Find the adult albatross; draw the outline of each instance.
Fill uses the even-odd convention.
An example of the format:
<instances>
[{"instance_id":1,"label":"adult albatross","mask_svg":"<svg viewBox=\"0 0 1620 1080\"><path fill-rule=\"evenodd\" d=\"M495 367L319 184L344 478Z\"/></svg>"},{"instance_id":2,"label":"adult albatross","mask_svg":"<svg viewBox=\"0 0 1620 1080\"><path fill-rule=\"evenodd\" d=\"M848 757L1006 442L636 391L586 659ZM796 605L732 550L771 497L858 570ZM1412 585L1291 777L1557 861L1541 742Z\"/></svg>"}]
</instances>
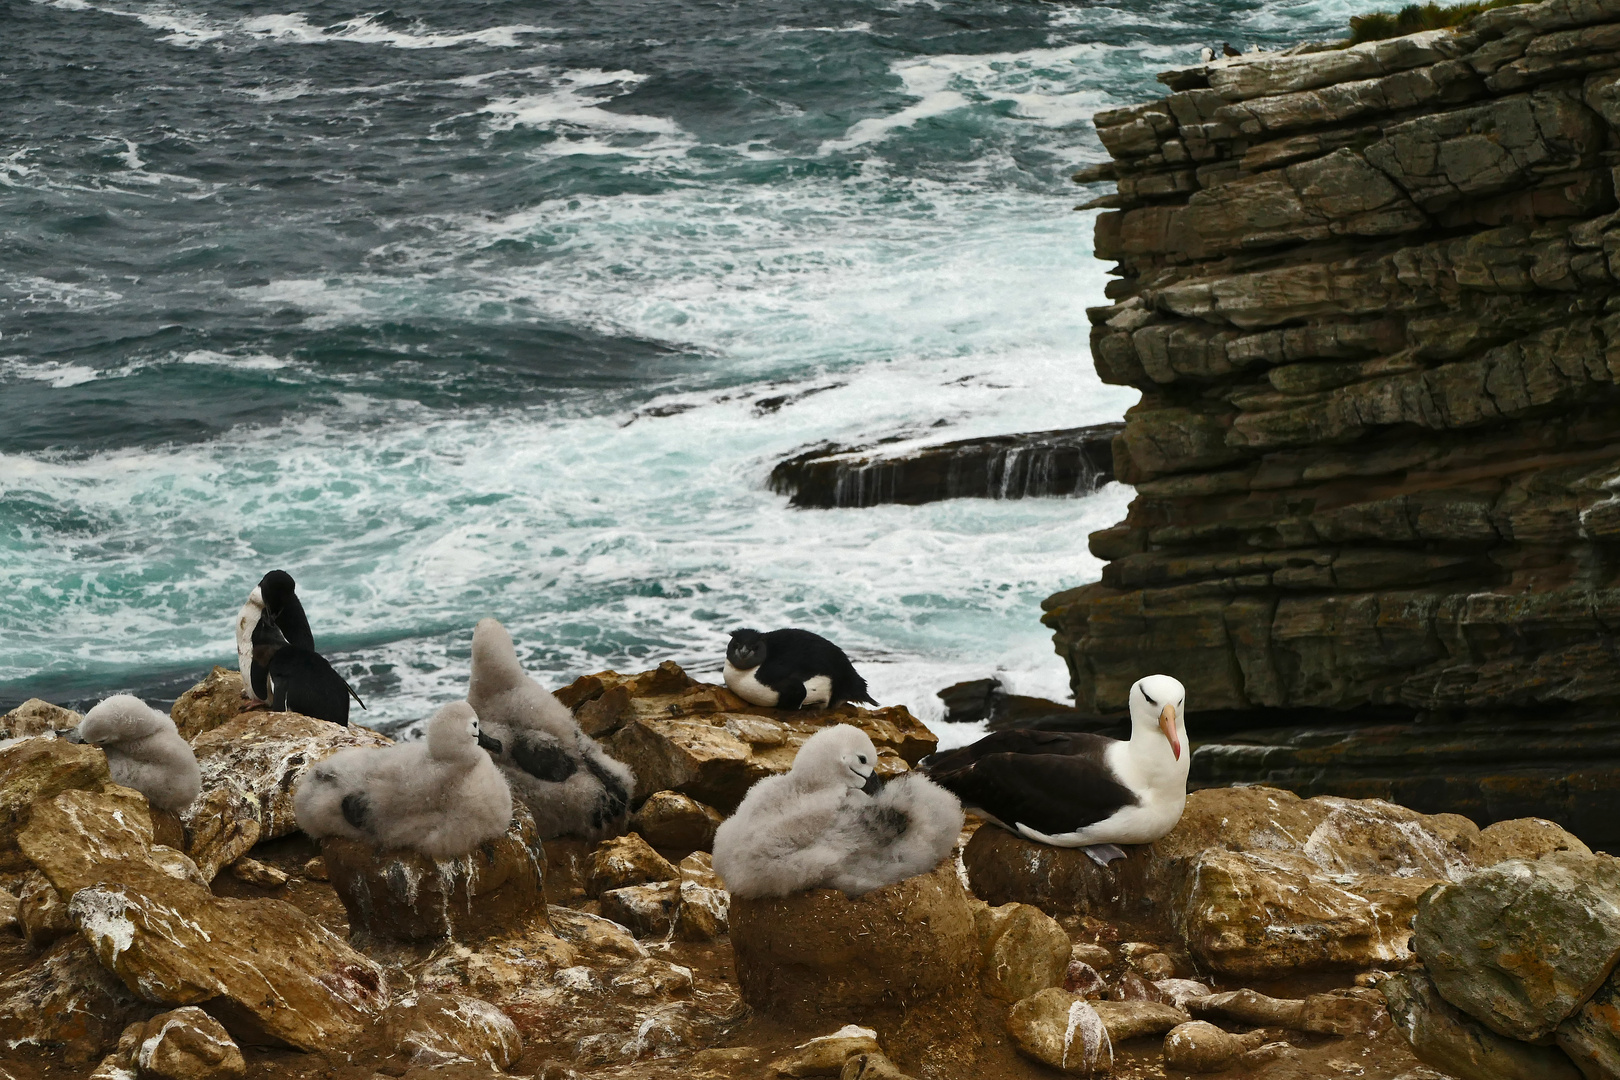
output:
<instances>
[{"instance_id":1,"label":"adult albatross","mask_svg":"<svg viewBox=\"0 0 1620 1080\"><path fill-rule=\"evenodd\" d=\"M1150 843L1166 834L1178 823L1185 805L1189 764L1185 718L1185 689L1177 679L1160 673L1140 679L1130 690L1131 738L1118 740L1090 733L1012 730L994 733L969 746L929 755L919 765L931 778L997 824L1037 842L1062 847L1083 847L1100 866L1124 855L1116 844Z\"/></svg>"}]
</instances>

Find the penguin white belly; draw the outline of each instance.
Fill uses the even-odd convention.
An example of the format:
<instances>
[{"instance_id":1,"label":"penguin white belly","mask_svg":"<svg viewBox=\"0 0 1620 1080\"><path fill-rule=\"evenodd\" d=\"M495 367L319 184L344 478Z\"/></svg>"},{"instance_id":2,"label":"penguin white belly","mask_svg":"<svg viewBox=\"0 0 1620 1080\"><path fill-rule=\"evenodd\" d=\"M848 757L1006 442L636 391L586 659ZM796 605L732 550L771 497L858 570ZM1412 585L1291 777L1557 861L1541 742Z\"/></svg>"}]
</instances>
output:
<instances>
[{"instance_id":1,"label":"penguin white belly","mask_svg":"<svg viewBox=\"0 0 1620 1080\"><path fill-rule=\"evenodd\" d=\"M728 688L749 703L763 707L775 707L779 699L779 692L758 681L754 674L758 667L744 671L738 669L727 659L724 669L724 681Z\"/></svg>"},{"instance_id":2,"label":"penguin white belly","mask_svg":"<svg viewBox=\"0 0 1620 1080\"><path fill-rule=\"evenodd\" d=\"M239 613L236 635L236 643L239 661L239 669L247 696L251 699L255 698L252 688L250 674L253 650L252 635L264 611L261 590L256 585Z\"/></svg>"},{"instance_id":3,"label":"penguin white belly","mask_svg":"<svg viewBox=\"0 0 1620 1080\"><path fill-rule=\"evenodd\" d=\"M832 679L828 676L814 676L804 681L805 697L800 708L817 706L822 707L829 705L831 697Z\"/></svg>"}]
</instances>

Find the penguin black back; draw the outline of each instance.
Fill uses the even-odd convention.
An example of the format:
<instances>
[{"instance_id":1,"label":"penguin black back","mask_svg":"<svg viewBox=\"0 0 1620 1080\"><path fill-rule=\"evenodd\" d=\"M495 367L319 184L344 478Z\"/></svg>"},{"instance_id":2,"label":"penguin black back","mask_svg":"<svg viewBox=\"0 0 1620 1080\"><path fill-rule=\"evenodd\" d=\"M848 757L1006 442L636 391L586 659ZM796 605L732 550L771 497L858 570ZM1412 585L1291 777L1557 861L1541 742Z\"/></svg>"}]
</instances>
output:
<instances>
[{"instance_id":1,"label":"penguin black back","mask_svg":"<svg viewBox=\"0 0 1620 1080\"><path fill-rule=\"evenodd\" d=\"M349 724L349 698L365 706L343 678L324 658L309 649L289 644L277 625L269 619L261 619L253 633L255 670L262 665L266 673L267 699L273 711L291 711L344 726Z\"/></svg>"},{"instance_id":2,"label":"penguin black back","mask_svg":"<svg viewBox=\"0 0 1620 1080\"><path fill-rule=\"evenodd\" d=\"M808 681L825 678L830 684L825 704L830 705L842 701L877 704L870 696L866 683L840 647L813 632L794 628L786 628L763 633L749 629L734 631L727 652L728 666L740 672L749 672L754 681L776 693L775 708L799 708L805 701Z\"/></svg>"},{"instance_id":3,"label":"penguin black back","mask_svg":"<svg viewBox=\"0 0 1620 1080\"><path fill-rule=\"evenodd\" d=\"M265 609L290 645L313 651L315 647L312 632L305 612L295 592L295 580L285 571L277 569L269 572L261 580L259 587Z\"/></svg>"}]
</instances>

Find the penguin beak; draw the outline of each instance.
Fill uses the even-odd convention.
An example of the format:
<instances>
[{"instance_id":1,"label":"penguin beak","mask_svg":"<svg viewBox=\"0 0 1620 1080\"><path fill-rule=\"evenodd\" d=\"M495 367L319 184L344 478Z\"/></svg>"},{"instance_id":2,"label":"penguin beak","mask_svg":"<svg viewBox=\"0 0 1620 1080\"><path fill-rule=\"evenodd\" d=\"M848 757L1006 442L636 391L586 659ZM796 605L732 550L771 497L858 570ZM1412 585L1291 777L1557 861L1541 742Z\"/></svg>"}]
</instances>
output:
<instances>
[{"instance_id":1,"label":"penguin beak","mask_svg":"<svg viewBox=\"0 0 1620 1080\"><path fill-rule=\"evenodd\" d=\"M493 755L498 754L502 751L503 745L500 741L489 736L480 731L477 737L477 744L484 749Z\"/></svg>"},{"instance_id":2,"label":"penguin beak","mask_svg":"<svg viewBox=\"0 0 1620 1080\"><path fill-rule=\"evenodd\" d=\"M1161 712L1159 722L1162 731L1171 745L1175 758L1179 761L1182 748L1176 731L1176 713L1174 704L1167 704Z\"/></svg>"},{"instance_id":3,"label":"penguin beak","mask_svg":"<svg viewBox=\"0 0 1620 1080\"><path fill-rule=\"evenodd\" d=\"M867 777L865 782L861 789L867 796L875 796L883 787L883 782L874 769Z\"/></svg>"}]
</instances>

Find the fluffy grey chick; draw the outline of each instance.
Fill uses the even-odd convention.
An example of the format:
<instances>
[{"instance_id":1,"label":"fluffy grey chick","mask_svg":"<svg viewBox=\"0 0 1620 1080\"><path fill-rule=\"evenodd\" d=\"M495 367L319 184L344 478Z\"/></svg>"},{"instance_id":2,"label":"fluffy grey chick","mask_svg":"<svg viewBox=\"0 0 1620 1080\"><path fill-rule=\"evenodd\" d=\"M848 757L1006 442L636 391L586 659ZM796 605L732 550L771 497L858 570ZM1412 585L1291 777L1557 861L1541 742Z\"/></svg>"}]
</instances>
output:
<instances>
[{"instance_id":1,"label":"fluffy grey chick","mask_svg":"<svg viewBox=\"0 0 1620 1080\"><path fill-rule=\"evenodd\" d=\"M878 755L869 738L856 727L839 724L817 732L801 746L789 773L761 780L750 789L735 814L721 825L714 841L714 867L735 897L780 896L812 888L833 887L853 897L928 871L949 853L961 829L963 817L957 798L920 774L908 773L885 785L874 773Z\"/></svg>"},{"instance_id":2,"label":"fluffy grey chick","mask_svg":"<svg viewBox=\"0 0 1620 1080\"><path fill-rule=\"evenodd\" d=\"M441 707L428 721L425 739L381 748L344 750L307 770L293 794L297 826L314 838L336 836L366 842L380 849L411 849L438 860L457 858L506 832L512 817L512 797L508 785L486 751L499 752L500 746L481 731L478 717L466 702L455 702Z\"/></svg>"},{"instance_id":3,"label":"fluffy grey chick","mask_svg":"<svg viewBox=\"0 0 1620 1080\"><path fill-rule=\"evenodd\" d=\"M495 618L484 618L474 629L468 698L486 732L500 740L504 748L493 756L510 784L515 797L531 810L542 838L575 837L595 841L624 832L635 782L631 769L612 758L578 727L571 712L521 669L510 634Z\"/></svg>"},{"instance_id":4,"label":"fluffy grey chick","mask_svg":"<svg viewBox=\"0 0 1620 1080\"><path fill-rule=\"evenodd\" d=\"M89 711L78 725L73 739L100 747L106 753L110 776L115 783L140 791L154 807L174 812L185 810L196 798L200 789L200 771L191 747L179 734L173 720L131 695L122 694L107 698Z\"/></svg>"}]
</instances>

